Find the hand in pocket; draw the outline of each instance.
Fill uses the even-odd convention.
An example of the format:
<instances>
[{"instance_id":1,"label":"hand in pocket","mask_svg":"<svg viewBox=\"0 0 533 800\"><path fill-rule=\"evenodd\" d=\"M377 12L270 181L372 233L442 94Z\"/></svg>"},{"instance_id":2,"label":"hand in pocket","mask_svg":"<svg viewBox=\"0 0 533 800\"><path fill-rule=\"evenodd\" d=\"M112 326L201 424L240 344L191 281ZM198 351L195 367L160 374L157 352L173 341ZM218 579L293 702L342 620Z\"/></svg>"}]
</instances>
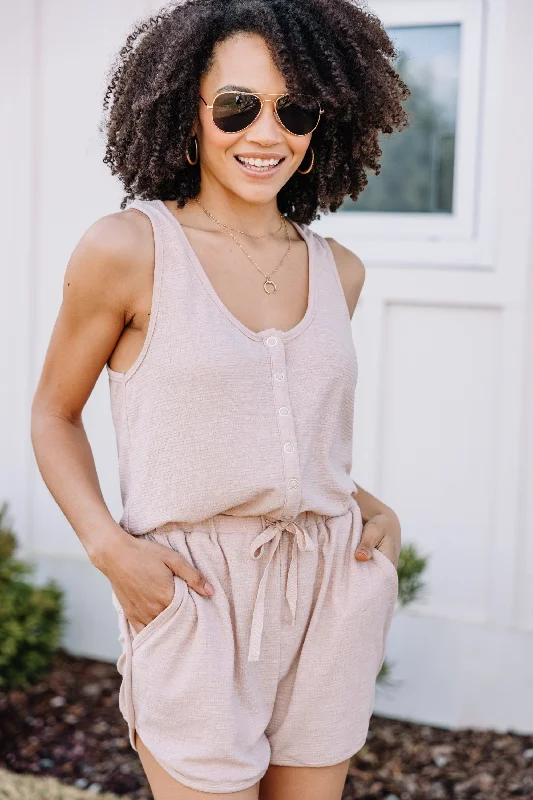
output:
<instances>
[{"instance_id":1,"label":"hand in pocket","mask_svg":"<svg viewBox=\"0 0 533 800\"><path fill-rule=\"evenodd\" d=\"M214 591L200 571L173 549L148 539L132 536L124 540L115 548L112 561L101 569L111 582L114 593L134 631L137 635L172 603L176 590L175 575L185 580L188 586L203 596L209 597Z\"/></svg>"}]
</instances>

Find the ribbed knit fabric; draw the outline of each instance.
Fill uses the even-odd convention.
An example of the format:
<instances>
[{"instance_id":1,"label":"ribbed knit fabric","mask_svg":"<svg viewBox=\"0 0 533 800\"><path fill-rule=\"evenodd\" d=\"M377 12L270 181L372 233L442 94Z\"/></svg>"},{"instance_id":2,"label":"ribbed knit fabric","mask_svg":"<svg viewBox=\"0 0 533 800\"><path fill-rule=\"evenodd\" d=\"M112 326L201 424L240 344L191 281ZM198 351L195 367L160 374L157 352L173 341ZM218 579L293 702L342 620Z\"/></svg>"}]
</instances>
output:
<instances>
[{"instance_id":1,"label":"ribbed knit fabric","mask_svg":"<svg viewBox=\"0 0 533 800\"><path fill-rule=\"evenodd\" d=\"M356 753L365 743L374 703L375 680L384 659L386 640L398 593L398 575L392 562L378 549L366 564L353 558L364 528L351 472L354 395L358 371L348 309L331 249L325 240L305 226L296 226L309 247L309 303L304 318L288 332L272 328L256 333L243 326L220 301L180 225L162 201L135 201L131 205L150 217L155 237L155 276L150 323L143 350L124 375L108 368L124 510L120 523L130 533L176 551L214 586L214 595L204 598L176 574L170 603L137 633L113 591L112 600L118 614L122 650L116 666L122 677L119 702L135 750L135 731L168 774L184 785L207 793L235 792L255 785L271 764L315 767L336 764Z\"/></svg>"},{"instance_id":2,"label":"ribbed knit fabric","mask_svg":"<svg viewBox=\"0 0 533 800\"><path fill-rule=\"evenodd\" d=\"M107 369L110 381L111 410L116 431L123 513L120 523L126 531L139 536L169 522L195 523L220 512L237 516L268 514L287 521L308 510L325 515L339 515L348 509L350 495L357 489L351 476L354 397L358 370L349 314L333 255L326 240L305 226L296 226L307 243L309 255L309 294L307 312L297 325L285 333L272 327L257 333L242 325L220 300L179 223L161 200L135 200L127 207L142 210L152 222L155 244L154 288L149 328L141 353L126 374Z\"/></svg>"},{"instance_id":3,"label":"ribbed knit fabric","mask_svg":"<svg viewBox=\"0 0 533 800\"><path fill-rule=\"evenodd\" d=\"M201 596L175 575L173 597L165 608L136 634L113 592L113 602L119 614L121 653L116 666L123 678L119 698L120 708L128 726L131 745L135 747L135 729L161 766L180 783L200 791L217 793L239 791L257 783L271 764L318 767L339 763L356 753L365 744L375 699L375 681L384 659L386 640L398 593L398 575L392 562L377 548L367 563L353 558L362 533L361 511L353 497L345 514L328 517L305 511L281 533L264 518L217 515L207 521L183 526L170 525L141 537L175 550L200 569L215 589L211 597ZM250 650L258 644L253 619L258 620L262 631L259 660L249 660ZM305 532L305 548L295 548L294 523ZM249 557L274 530L279 536L266 542L262 559ZM297 563L297 582L290 577ZM256 615L260 596L265 602Z\"/></svg>"}]
</instances>

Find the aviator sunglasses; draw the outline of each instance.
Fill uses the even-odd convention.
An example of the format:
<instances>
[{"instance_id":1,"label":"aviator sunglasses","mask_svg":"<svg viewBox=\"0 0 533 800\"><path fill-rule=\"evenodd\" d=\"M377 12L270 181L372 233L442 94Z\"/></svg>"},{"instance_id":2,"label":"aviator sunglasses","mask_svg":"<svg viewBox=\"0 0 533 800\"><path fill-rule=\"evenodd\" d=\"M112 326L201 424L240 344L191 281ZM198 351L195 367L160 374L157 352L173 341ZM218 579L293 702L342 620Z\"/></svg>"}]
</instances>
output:
<instances>
[{"instance_id":1,"label":"aviator sunglasses","mask_svg":"<svg viewBox=\"0 0 533 800\"><path fill-rule=\"evenodd\" d=\"M251 126L260 114L264 102L273 102L275 116L284 129L293 135L304 136L315 130L323 113L319 101L313 96L302 94L291 95L287 94L275 95L275 100L264 100L259 94L242 91L225 91L217 94L210 105L200 96L207 108L211 109L213 122L221 131L231 134L240 132ZM267 95L272 93L262 93Z\"/></svg>"}]
</instances>

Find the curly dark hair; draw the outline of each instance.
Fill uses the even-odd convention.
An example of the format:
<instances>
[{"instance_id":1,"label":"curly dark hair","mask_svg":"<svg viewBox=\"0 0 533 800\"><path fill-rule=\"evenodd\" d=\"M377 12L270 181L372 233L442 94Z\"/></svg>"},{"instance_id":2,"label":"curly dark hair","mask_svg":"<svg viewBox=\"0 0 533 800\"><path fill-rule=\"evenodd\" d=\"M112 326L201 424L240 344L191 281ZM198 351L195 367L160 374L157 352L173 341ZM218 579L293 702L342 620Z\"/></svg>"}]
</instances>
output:
<instances>
[{"instance_id":1,"label":"curly dark hair","mask_svg":"<svg viewBox=\"0 0 533 800\"><path fill-rule=\"evenodd\" d=\"M104 99L106 147L104 162L118 175L127 192L120 205L123 210L131 199L174 199L180 209L200 192L200 168L187 163L186 154L197 113L200 80L213 63L215 44L238 32L260 34L266 42L273 60L285 80L288 92L312 93L320 99L324 112L318 127L311 136L316 165L307 176L296 171L277 194L279 212L304 225L321 218L317 210L336 211L348 195L354 201L368 182L366 170L380 171L378 131L389 134L408 125L408 116L401 103L411 94L392 63L398 54L381 21L355 0L178 0L165 6L160 12L134 24L108 75L109 81Z\"/></svg>"}]
</instances>

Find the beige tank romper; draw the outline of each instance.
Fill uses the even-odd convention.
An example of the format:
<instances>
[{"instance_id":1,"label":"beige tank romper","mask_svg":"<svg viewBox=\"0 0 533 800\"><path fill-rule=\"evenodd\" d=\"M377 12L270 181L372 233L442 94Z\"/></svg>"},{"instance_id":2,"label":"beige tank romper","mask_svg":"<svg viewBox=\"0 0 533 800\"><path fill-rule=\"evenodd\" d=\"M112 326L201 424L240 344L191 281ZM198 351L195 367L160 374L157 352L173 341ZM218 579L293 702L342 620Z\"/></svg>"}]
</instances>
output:
<instances>
[{"instance_id":1,"label":"beige tank romper","mask_svg":"<svg viewBox=\"0 0 533 800\"><path fill-rule=\"evenodd\" d=\"M375 698L375 680L383 662L386 639L398 593L398 575L392 562L376 548L369 563L356 561L353 555L362 534L362 520L351 475L354 396L358 372L350 316L331 249L326 240L305 225L295 227L307 244L309 260L309 297L305 317L287 332L272 327L257 333L244 326L220 300L177 219L161 200L134 200L129 206L149 216L155 241L154 287L149 327L142 351L127 373L108 370L112 413L116 432L123 513L119 523L126 532L172 547L199 569L215 589L212 597L202 597L176 575L173 601L136 635L113 591L111 599L118 613L122 651L116 665L122 677L119 702L133 748L135 729L162 767L180 783L201 791L219 793L242 790L258 782L270 764L320 766L338 763L356 753L365 743Z\"/></svg>"}]
</instances>

